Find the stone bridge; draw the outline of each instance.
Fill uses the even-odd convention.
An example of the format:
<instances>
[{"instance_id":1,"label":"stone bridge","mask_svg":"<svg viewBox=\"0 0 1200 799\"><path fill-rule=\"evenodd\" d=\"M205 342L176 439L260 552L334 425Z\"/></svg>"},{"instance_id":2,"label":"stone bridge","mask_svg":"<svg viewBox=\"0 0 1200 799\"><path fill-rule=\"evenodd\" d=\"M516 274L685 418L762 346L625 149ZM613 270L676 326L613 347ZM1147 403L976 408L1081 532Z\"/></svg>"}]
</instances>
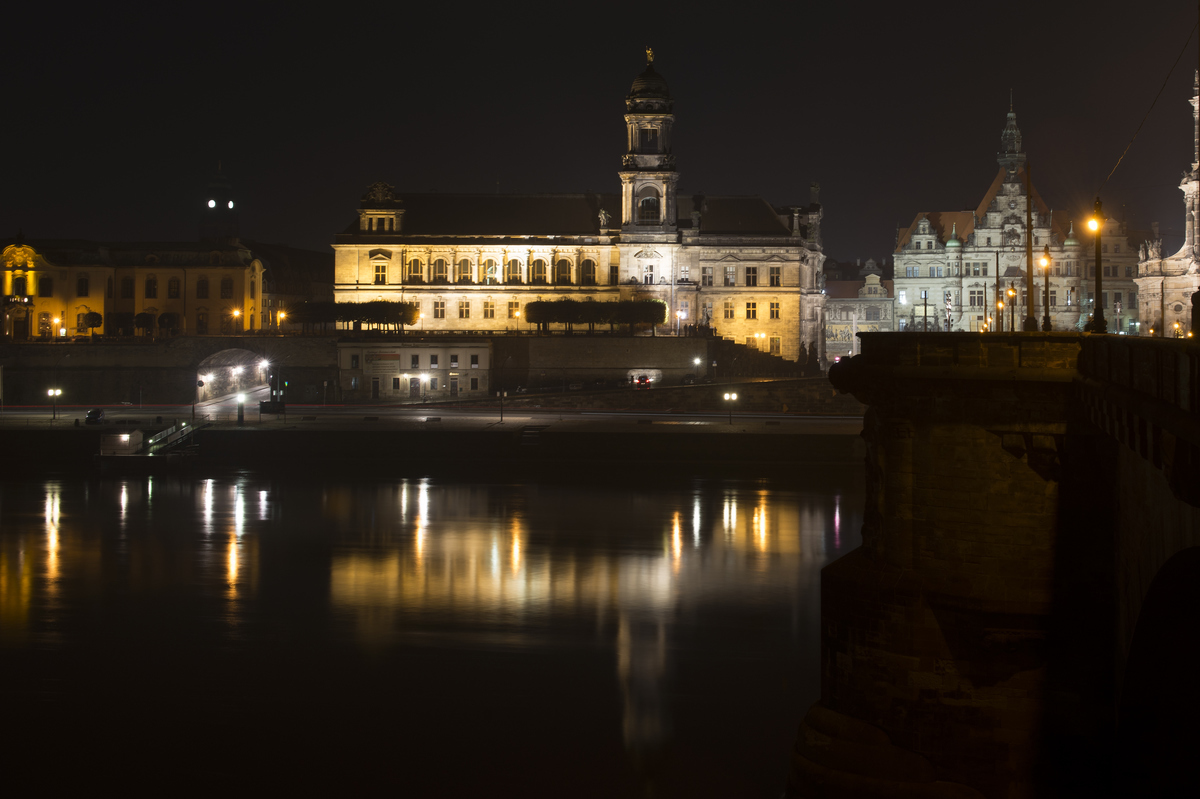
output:
<instances>
[{"instance_id":1,"label":"stone bridge","mask_svg":"<svg viewBox=\"0 0 1200 799\"><path fill-rule=\"evenodd\" d=\"M831 369L832 383L868 406L865 421L867 493L862 546L824 569L822 580L822 697L800 725L789 796L1023 797L1038 795L1175 795L1182 785L1200 791L1200 482L1200 347L1181 340L1048 333L940 334L861 334L862 354Z\"/></svg>"}]
</instances>

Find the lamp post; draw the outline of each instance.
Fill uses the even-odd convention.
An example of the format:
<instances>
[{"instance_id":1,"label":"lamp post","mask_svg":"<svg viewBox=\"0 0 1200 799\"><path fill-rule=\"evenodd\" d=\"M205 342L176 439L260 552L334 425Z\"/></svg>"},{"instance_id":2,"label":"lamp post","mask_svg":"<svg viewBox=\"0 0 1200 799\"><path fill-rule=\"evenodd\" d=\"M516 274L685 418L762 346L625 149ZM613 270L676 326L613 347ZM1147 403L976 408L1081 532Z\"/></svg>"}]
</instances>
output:
<instances>
[{"instance_id":1,"label":"lamp post","mask_svg":"<svg viewBox=\"0 0 1200 799\"><path fill-rule=\"evenodd\" d=\"M277 315L277 324L276 322L277 331L282 332L282 326L287 315L286 312L281 310Z\"/></svg>"},{"instance_id":2,"label":"lamp post","mask_svg":"<svg viewBox=\"0 0 1200 799\"><path fill-rule=\"evenodd\" d=\"M733 404L737 399L737 393L724 393L724 400L728 403L729 413L729 424L732 425L732 412Z\"/></svg>"},{"instance_id":3,"label":"lamp post","mask_svg":"<svg viewBox=\"0 0 1200 799\"><path fill-rule=\"evenodd\" d=\"M503 423L504 419L504 400L506 392L503 384L502 375L504 366L511 360L512 356L507 356L500 365L498 372L498 392L500 399L500 423Z\"/></svg>"},{"instance_id":4,"label":"lamp post","mask_svg":"<svg viewBox=\"0 0 1200 799\"><path fill-rule=\"evenodd\" d=\"M1045 333L1051 331L1049 284L1051 257L1048 245L1045 245L1044 251L1040 260L1040 264L1044 272L1045 278L1044 299L1043 297L1044 313L1042 323L1042 329Z\"/></svg>"},{"instance_id":5,"label":"lamp post","mask_svg":"<svg viewBox=\"0 0 1200 799\"><path fill-rule=\"evenodd\" d=\"M62 393L61 389L53 388L48 390L48 395L52 400L52 420L56 420L57 416L56 411L57 399Z\"/></svg>"},{"instance_id":6,"label":"lamp post","mask_svg":"<svg viewBox=\"0 0 1200 799\"><path fill-rule=\"evenodd\" d=\"M1010 286L1007 290L1007 294L1009 298L1010 322L1010 332L1016 332L1015 321L1015 311L1016 303L1015 299L1017 295L1014 285L1010 280Z\"/></svg>"},{"instance_id":7,"label":"lamp post","mask_svg":"<svg viewBox=\"0 0 1200 799\"><path fill-rule=\"evenodd\" d=\"M1102 211L1102 204L1098 195L1095 200L1093 216L1088 222L1088 227L1095 232L1094 250L1095 260L1095 289L1096 301L1094 305L1093 318L1088 328L1089 333L1107 333L1107 324L1104 317L1102 283L1101 239L1103 222L1105 218Z\"/></svg>"},{"instance_id":8,"label":"lamp post","mask_svg":"<svg viewBox=\"0 0 1200 799\"><path fill-rule=\"evenodd\" d=\"M233 325L235 334L239 333L240 317L241 311L235 308L232 312L232 316L234 321Z\"/></svg>"},{"instance_id":9,"label":"lamp post","mask_svg":"<svg viewBox=\"0 0 1200 799\"><path fill-rule=\"evenodd\" d=\"M1004 302L1003 300L997 300L997 332L1003 332ZM991 321L989 316L989 326Z\"/></svg>"}]
</instances>

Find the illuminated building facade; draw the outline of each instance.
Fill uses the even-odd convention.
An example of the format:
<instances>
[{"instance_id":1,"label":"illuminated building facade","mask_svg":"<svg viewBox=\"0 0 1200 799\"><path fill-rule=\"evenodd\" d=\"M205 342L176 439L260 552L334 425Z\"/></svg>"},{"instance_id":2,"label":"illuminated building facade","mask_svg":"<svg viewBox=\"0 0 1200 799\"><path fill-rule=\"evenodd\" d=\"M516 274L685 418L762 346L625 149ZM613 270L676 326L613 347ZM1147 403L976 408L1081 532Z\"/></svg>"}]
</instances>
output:
<instances>
[{"instance_id":1,"label":"illuminated building facade","mask_svg":"<svg viewBox=\"0 0 1200 799\"><path fill-rule=\"evenodd\" d=\"M491 346L487 339L456 339L454 340L381 341L359 340L343 341L338 344L338 364L343 397L401 400L435 397L439 399L488 396L491 359Z\"/></svg>"},{"instance_id":2,"label":"illuminated building facade","mask_svg":"<svg viewBox=\"0 0 1200 799\"><path fill-rule=\"evenodd\" d=\"M1182 247L1174 254L1163 258L1161 238L1142 244L1136 282L1138 286L1142 317L1145 321L1142 333L1147 334L1184 337L1191 331L1191 297L1200 287L1200 262L1197 255L1197 222L1200 215L1200 72L1198 70L1190 103L1193 107L1194 129L1194 152L1191 170L1185 173L1179 186L1184 195L1185 211L1185 239Z\"/></svg>"},{"instance_id":3,"label":"illuminated building facade","mask_svg":"<svg viewBox=\"0 0 1200 799\"><path fill-rule=\"evenodd\" d=\"M882 279L882 271L871 258L861 269L857 280L825 280L826 310L825 340L826 356L831 360L857 354L857 332L891 332L895 330L895 302L892 292L893 281Z\"/></svg>"},{"instance_id":4,"label":"illuminated building facade","mask_svg":"<svg viewBox=\"0 0 1200 799\"><path fill-rule=\"evenodd\" d=\"M251 250L238 243L218 242L170 243L108 243L74 240L50 240L34 242L15 241L1 245L0 262L3 269L4 335L12 340L49 339L88 334L87 313L99 313L103 320L95 334L231 334L258 329L264 266Z\"/></svg>"},{"instance_id":5,"label":"illuminated building facade","mask_svg":"<svg viewBox=\"0 0 1200 799\"><path fill-rule=\"evenodd\" d=\"M777 208L758 196L680 196L672 138L674 125L673 102L664 80L649 62L626 98L627 151L618 170L621 194L511 195L398 194L390 184L375 183L362 198L357 219L335 238L335 298L337 302L400 301L418 304L426 331L502 332L527 329L522 308L530 301L564 299L601 302L622 299L654 299L666 304L667 321L658 332L685 335L698 326L710 326L720 335L796 360L803 346L823 352L824 299L818 284L824 258L820 236L822 211L814 184L808 205Z\"/></svg>"},{"instance_id":6,"label":"illuminated building facade","mask_svg":"<svg viewBox=\"0 0 1200 799\"><path fill-rule=\"evenodd\" d=\"M1045 309L1043 271L1038 264L1047 245L1051 254L1049 313L1054 331L1081 329L1091 313L1095 287L1094 240L1081 224L1057 217L1032 185L1027 195L1026 158L1015 114L1010 108L1003 134L998 173L975 210L918 213L910 226L897 230L894 277L898 330L977 331L996 328L997 300L1005 301L1003 328L1021 330L1026 312L1026 237L1033 237L1035 314L1040 328ZM1135 253L1120 222L1109 219L1102 232L1103 301L1111 332L1137 330L1137 288L1134 281ZM1032 229L1026 230L1028 203ZM1016 301L1015 313L1010 317L1012 298Z\"/></svg>"}]
</instances>

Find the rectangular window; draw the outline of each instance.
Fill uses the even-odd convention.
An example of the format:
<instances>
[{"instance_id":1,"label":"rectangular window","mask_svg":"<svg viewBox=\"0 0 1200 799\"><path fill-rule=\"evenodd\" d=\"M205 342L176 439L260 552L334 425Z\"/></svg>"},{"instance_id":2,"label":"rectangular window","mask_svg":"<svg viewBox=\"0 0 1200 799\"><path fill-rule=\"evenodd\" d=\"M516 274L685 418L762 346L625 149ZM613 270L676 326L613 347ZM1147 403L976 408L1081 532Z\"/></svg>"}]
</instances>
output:
<instances>
[{"instance_id":1,"label":"rectangular window","mask_svg":"<svg viewBox=\"0 0 1200 799\"><path fill-rule=\"evenodd\" d=\"M494 301L489 300L485 300L483 304L483 318L487 319L491 319L495 318L495 306Z\"/></svg>"},{"instance_id":2,"label":"rectangular window","mask_svg":"<svg viewBox=\"0 0 1200 799\"><path fill-rule=\"evenodd\" d=\"M982 290L969 290L969 302L972 307L981 307L984 305L983 292Z\"/></svg>"},{"instance_id":3,"label":"rectangular window","mask_svg":"<svg viewBox=\"0 0 1200 799\"><path fill-rule=\"evenodd\" d=\"M780 302L771 302L769 311L770 315L770 319L780 319Z\"/></svg>"},{"instance_id":4,"label":"rectangular window","mask_svg":"<svg viewBox=\"0 0 1200 799\"><path fill-rule=\"evenodd\" d=\"M470 302L467 300L460 300L458 307L458 315L460 319L470 319Z\"/></svg>"},{"instance_id":5,"label":"rectangular window","mask_svg":"<svg viewBox=\"0 0 1200 799\"><path fill-rule=\"evenodd\" d=\"M132 299L134 296L134 281L132 277L125 277L121 279L121 299Z\"/></svg>"},{"instance_id":6,"label":"rectangular window","mask_svg":"<svg viewBox=\"0 0 1200 799\"><path fill-rule=\"evenodd\" d=\"M1102 305L1106 310L1109 306L1109 292L1102 292Z\"/></svg>"},{"instance_id":7,"label":"rectangular window","mask_svg":"<svg viewBox=\"0 0 1200 799\"><path fill-rule=\"evenodd\" d=\"M439 356L435 354L430 354L429 359L430 369L435 369L439 368Z\"/></svg>"},{"instance_id":8,"label":"rectangular window","mask_svg":"<svg viewBox=\"0 0 1200 799\"><path fill-rule=\"evenodd\" d=\"M1088 271L1090 278L1095 278L1096 274L1096 269L1094 264L1089 266Z\"/></svg>"},{"instance_id":9,"label":"rectangular window","mask_svg":"<svg viewBox=\"0 0 1200 799\"><path fill-rule=\"evenodd\" d=\"M360 365L360 356L356 354L352 354L350 357L350 369L358 369Z\"/></svg>"},{"instance_id":10,"label":"rectangular window","mask_svg":"<svg viewBox=\"0 0 1200 799\"><path fill-rule=\"evenodd\" d=\"M167 295L168 299L180 299L181 283L178 278L170 278L168 282L168 291Z\"/></svg>"},{"instance_id":11,"label":"rectangular window","mask_svg":"<svg viewBox=\"0 0 1200 799\"><path fill-rule=\"evenodd\" d=\"M905 304L907 300L906 296L908 291L905 289L900 289L898 292L898 299L901 304Z\"/></svg>"},{"instance_id":12,"label":"rectangular window","mask_svg":"<svg viewBox=\"0 0 1200 799\"><path fill-rule=\"evenodd\" d=\"M1050 307L1056 307L1057 303L1057 294L1056 290L1051 290L1049 294L1049 303Z\"/></svg>"},{"instance_id":13,"label":"rectangular window","mask_svg":"<svg viewBox=\"0 0 1200 799\"><path fill-rule=\"evenodd\" d=\"M616 285L619 281L619 265L610 265L609 270L609 285Z\"/></svg>"},{"instance_id":14,"label":"rectangular window","mask_svg":"<svg viewBox=\"0 0 1200 799\"><path fill-rule=\"evenodd\" d=\"M736 266L729 265L724 268L724 286L736 286Z\"/></svg>"},{"instance_id":15,"label":"rectangular window","mask_svg":"<svg viewBox=\"0 0 1200 799\"><path fill-rule=\"evenodd\" d=\"M89 279L86 277L81 277L77 279L77 297L89 297Z\"/></svg>"},{"instance_id":16,"label":"rectangular window","mask_svg":"<svg viewBox=\"0 0 1200 799\"><path fill-rule=\"evenodd\" d=\"M479 378L473 376L470 380L470 390L474 391L478 390L479 386Z\"/></svg>"},{"instance_id":17,"label":"rectangular window","mask_svg":"<svg viewBox=\"0 0 1200 799\"><path fill-rule=\"evenodd\" d=\"M420 358L419 354L412 354L410 361L410 368L415 370L420 368Z\"/></svg>"},{"instance_id":18,"label":"rectangular window","mask_svg":"<svg viewBox=\"0 0 1200 799\"><path fill-rule=\"evenodd\" d=\"M398 377L393 377L392 384L392 388L394 391L399 390L401 386L400 382L401 378L397 376Z\"/></svg>"},{"instance_id":19,"label":"rectangular window","mask_svg":"<svg viewBox=\"0 0 1200 799\"><path fill-rule=\"evenodd\" d=\"M755 266L747 266L745 269L745 286L758 286L758 268Z\"/></svg>"},{"instance_id":20,"label":"rectangular window","mask_svg":"<svg viewBox=\"0 0 1200 799\"><path fill-rule=\"evenodd\" d=\"M734 308L734 302L731 300L725 300L723 306L723 318L728 320L734 318L735 311Z\"/></svg>"},{"instance_id":21,"label":"rectangular window","mask_svg":"<svg viewBox=\"0 0 1200 799\"><path fill-rule=\"evenodd\" d=\"M711 266L704 266L701 271L701 286L712 286L714 278L714 268Z\"/></svg>"},{"instance_id":22,"label":"rectangular window","mask_svg":"<svg viewBox=\"0 0 1200 799\"><path fill-rule=\"evenodd\" d=\"M433 302L433 318L438 319L445 319L445 301L438 300Z\"/></svg>"},{"instance_id":23,"label":"rectangular window","mask_svg":"<svg viewBox=\"0 0 1200 799\"><path fill-rule=\"evenodd\" d=\"M430 390L435 392L438 388L438 377L430 377Z\"/></svg>"},{"instance_id":24,"label":"rectangular window","mask_svg":"<svg viewBox=\"0 0 1200 799\"><path fill-rule=\"evenodd\" d=\"M471 354L470 357L470 368L475 369L479 367L479 354Z\"/></svg>"},{"instance_id":25,"label":"rectangular window","mask_svg":"<svg viewBox=\"0 0 1200 799\"><path fill-rule=\"evenodd\" d=\"M1102 247L1102 252L1104 253L1108 253L1108 244L1103 244Z\"/></svg>"},{"instance_id":26,"label":"rectangular window","mask_svg":"<svg viewBox=\"0 0 1200 799\"><path fill-rule=\"evenodd\" d=\"M153 299L157 298L157 279L149 276L145 281L145 299Z\"/></svg>"},{"instance_id":27,"label":"rectangular window","mask_svg":"<svg viewBox=\"0 0 1200 799\"><path fill-rule=\"evenodd\" d=\"M991 237L987 237L986 242L986 246L991 246L992 242L992 241Z\"/></svg>"},{"instance_id":28,"label":"rectangular window","mask_svg":"<svg viewBox=\"0 0 1200 799\"><path fill-rule=\"evenodd\" d=\"M507 317L510 319L515 319L519 318L519 301L509 301L507 305Z\"/></svg>"},{"instance_id":29,"label":"rectangular window","mask_svg":"<svg viewBox=\"0 0 1200 799\"><path fill-rule=\"evenodd\" d=\"M377 285L382 285L387 283L387 266L386 262L377 262L375 265L375 270L374 283Z\"/></svg>"},{"instance_id":30,"label":"rectangular window","mask_svg":"<svg viewBox=\"0 0 1200 799\"><path fill-rule=\"evenodd\" d=\"M77 323L76 328L78 332L83 333L87 331L85 324L85 313L77 313Z\"/></svg>"},{"instance_id":31,"label":"rectangular window","mask_svg":"<svg viewBox=\"0 0 1200 799\"><path fill-rule=\"evenodd\" d=\"M703 306L702 317L698 322L706 325L710 324L714 317L713 302L711 301L705 301Z\"/></svg>"},{"instance_id":32,"label":"rectangular window","mask_svg":"<svg viewBox=\"0 0 1200 799\"><path fill-rule=\"evenodd\" d=\"M38 296L45 298L53 297L53 279L48 277L43 277L38 279Z\"/></svg>"},{"instance_id":33,"label":"rectangular window","mask_svg":"<svg viewBox=\"0 0 1200 799\"><path fill-rule=\"evenodd\" d=\"M781 280L781 266L770 266L770 286L774 287L778 287L782 285Z\"/></svg>"},{"instance_id":34,"label":"rectangular window","mask_svg":"<svg viewBox=\"0 0 1200 799\"><path fill-rule=\"evenodd\" d=\"M1122 301L1122 292L1114 292L1113 297L1114 307L1121 305Z\"/></svg>"},{"instance_id":35,"label":"rectangular window","mask_svg":"<svg viewBox=\"0 0 1200 799\"><path fill-rule=\"evenodd\" d=\"M450 354L450 368L458 368L459 364L459 356L456 354Z\"/></svg>"},{"instance_id":36,"label":"rectangular window","mask_svg":"<svg viewBox=\"0 0 1200 799\"><path fill-rule=\"evenodd\" d=\"M358 390L359 386L359 379L356 375L355 377L351 377L351 390Z\"/></svg>"},{"instance_id":37,"label":"rectangular window","mask_svg":"<svg viewBox=\"0 0 1200 799\"><path fill-rule=\"evenodd\" d=\"M1125 275L1128 279L1133 277L1133 266L1125 266Z\"/></svg>"},{"instance_id":38,"label":"rectangular window","mask_svg":"<svg viewBox=\"0 0 1200 799\"><path fill-rule=\"evenodd\" d=\"M769 350L770 354L778 356L781 355L781 337L770 337L769 342Z\"/></svg>"},{"instance_id":39,"label":"rectangular window","mask_svg":"<svg viewBox=\"0 0 1200 799\"><path fill-rule=\"evenodd\" d=\"M1113 252L1116 253L1120 253L1120 247L1119 243L1114 243L1113 248Z\"/></svg>"},{"instance_id":40,"label":"rectangular window","mask_svg":"<svg viewBox=\"0 0 1200 799\"><path fill-rule=\"evenodd\" d=\"M757 307L755 302L747 302L745 306L745 319L757 319Z\"/></svg>"}]
</instances>

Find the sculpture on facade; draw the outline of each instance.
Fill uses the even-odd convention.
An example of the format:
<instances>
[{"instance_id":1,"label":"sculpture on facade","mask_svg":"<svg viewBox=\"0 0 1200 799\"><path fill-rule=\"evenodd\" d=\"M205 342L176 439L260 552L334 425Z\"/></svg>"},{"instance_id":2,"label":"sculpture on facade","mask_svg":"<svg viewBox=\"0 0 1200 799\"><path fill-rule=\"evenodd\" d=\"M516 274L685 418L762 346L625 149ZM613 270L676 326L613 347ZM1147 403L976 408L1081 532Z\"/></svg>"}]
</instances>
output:
<instances>
[{"instance_id":1,"label":"sculpture on facade","mask_svg":"<svg viewBox=\"0 0 1200 799\"><path fill-rule=\"evenodd\" d=\"M601 228L607 228L612 218L611 214L601 207L598 214L599 224Z\"/></svg>"}]
</instances>

